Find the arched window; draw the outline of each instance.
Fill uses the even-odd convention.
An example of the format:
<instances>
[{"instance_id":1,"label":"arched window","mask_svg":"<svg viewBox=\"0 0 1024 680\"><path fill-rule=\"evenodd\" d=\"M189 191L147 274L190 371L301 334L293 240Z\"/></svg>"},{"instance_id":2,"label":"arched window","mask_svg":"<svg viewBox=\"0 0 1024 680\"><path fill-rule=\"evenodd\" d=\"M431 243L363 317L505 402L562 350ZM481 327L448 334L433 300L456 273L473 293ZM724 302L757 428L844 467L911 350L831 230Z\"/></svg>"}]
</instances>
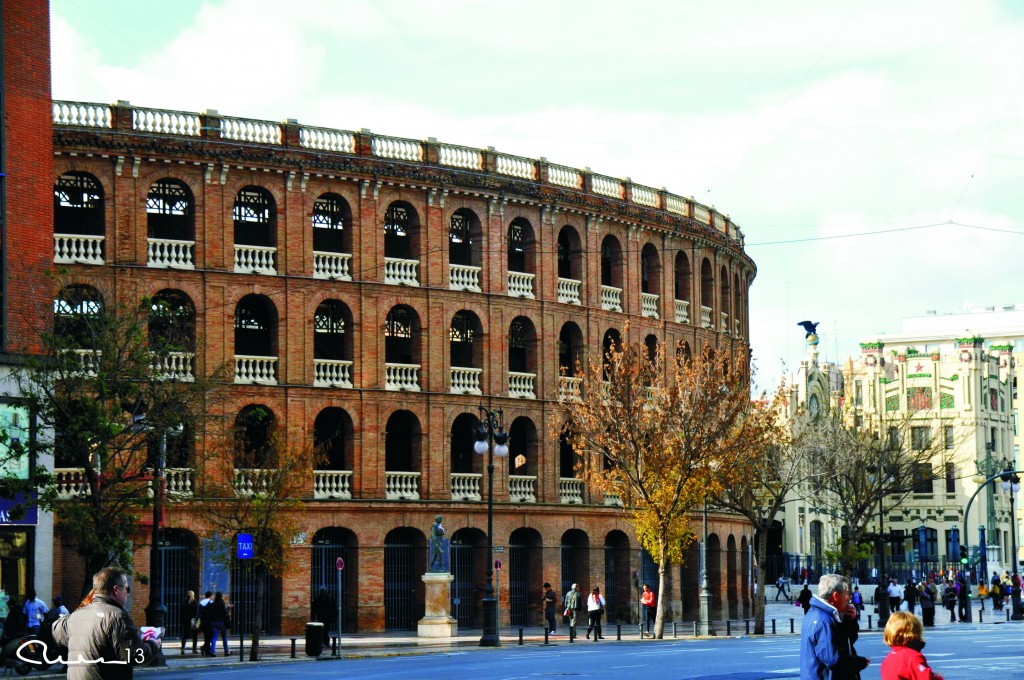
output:
<instances>
[{"instance_id":1,"label":"arched window","mask_svg":"<svg viewBox=\"0 0 1024 680\"><path fill-rule=\"evenodd\" d=\"M88 349L96 349L96 338L101 332L99 327L104 309L104 301L99 291L91 286L77 284L63 287L54 301L54 322L53 329L54 337L58 345L65 344L71 348Z\"/></svg>"},{"instance_id":2,"label":"arched window","mask_svg":"<svg viewBox=\"0 0 1024 680\"><path fill-rule=\"evenodd\" d=\"M483 457L475 455L474 448L476 430L480 427L480 421L474 414L462 413L453 420L450 436L451 473L458 474L481 473ZM453 500L468 500L470 496L474 495L469 488L460 488L453 478ZM479 486L475 490L475 500L479 500Z\"/></svg>"},{"instance_id":3,"label":"arched window","mask_svg":"<svg viewBox=\"0 0 1024 680\"><path fill-rule=\"evenodd\" d=\"M243 297L236 306L234 321L235 355L267 357L275 356L276 345L275 341L276 309L267 297L253 294Z\"/></svg>"},{"instance_id":4,"label":"arched window","mask_svg":"<svg viewBox=\"0 0 1024 680\"><path fill-rule=\"evenodd\" d=\"M614 352L620 352L622 349L622 342L621 335L617 329L612 328L607 330L604 336L602 344L602 358L604 369L604 379L608 380L611 367L610 355Z\"/></svg>"},{"instance_id":5,"label":"arched window","mask_svg":"<svg viewBox=\"0 0 1024 680\"><path fill-rule=\"evenodd\" d=\"M703 307L710 309L714 307L714 279L712 267L710 261L706 258L702 261L701 268L701 303Z\"/></svg>"},{"instance_id":6,"label":"arched window","mask_svg":"<svg viewBox=\"0 0 1024 680\"><path fill-rule=\"evenodd\" d=\"M681 251L677 253L675 263L675 299L689 302L691 294L691 273L689 261L685 254Z\"/></svg>"},{"instance_id":7,"label":"arched window","mask_svg":"<svg viewBox=\"0 0 1024 680\"><path fill-rule=\"evenodd\" d=\"M719 310L722 316L722 326L720 330L725 331L729 331L728 321L731 317L730 308L731 301L730 278L727 270L724 266L721 268L720 283L721 288L720 293L720 305Z\"/></svg>"},{"instance_id":8,"label":"arched window","mask_svg":"<svg viewBox=\"0 0 1024 680\"><path fill-rule=\"evenodd\" d=\"M412 412L405 410L397 410L388 418L385 429L385 470L391 472L419 472L422 463L420 447L421 437L421 427L418 419Z\"/></svg>"},{"instance_id":9,"label":"arched window","mask_svg":"<svg viewBox=\"0 0 1024 680\"><path fill-rule=\"evenodd\" d=\"M388 207L385 213L384 225L385 239L385 257L400 259L418 259L418 243L416 239L418 235L418 218L412 206L404 202L395 202Z\"/></svg>"},{"instance_id":10,"label":"arched window","mask_svg":"<svg viewBox=\"0 0 1024 680\"><path fill-rule=\"evenodd\" d=\"M449 260L451 264L467 266L480 266L480 251L481 231L479 218L469 209L459 209L450 217L449 240Z\"/></svg>"},{"instance_id":11,"label":"arched window","mask_svg":"<svg viewBox=\"0 0 1024 680\"><path fill-rule=\"evenodd\" d=\"M276 418L270 409L262 405L250 405L243 408L235 419L234 430L234 467L240 469L259 469L273 467L276 463L273 454L274 445L273 438L276 425Z\"/></svg>"},{"instance_id":12,"label":"arched window","mask_svg":"<svg viewBox=\"0 0 1024 680\"><path fill-rule=\"evenodd\" d=\"M538 467L538 435L536 426L530 418L522 416L514 420L509 429L509 474L520 476L536 476ZM530 489L524 484L520 490L520 495L524 495ZM510 487L510 495L515 491Z\"/></svg>"},{"instance_id":13,"label":"arched window","mask_svg":"<svg viewBox=\"0 0 1024 680\"><path fill-rule=\"evenodd\" d=\"M68 172L58 178L54 187L54 234L103 236L105 232L104 209L104 199L102 187L96 178L90 174L82 172Z\"/></svg>"},{"instance_id":14,"label":"arched window","mask_svg":"<svg viewBox=\"0 0 1024 680\"><path fill-rule=\"evenodd\" d=\"M609 235L604 238L601 247L601 285L622 288L622 254L621 247L617 239L613 236Z\"/></svg>"},{"instance_id":15,"label":"arched window","mask_svg":"<svg viewBox=\"0 0 1024 680\"><path fill-rule=\"evenodd\" d=\"M327 407L318 414L314 422L313 428L314 446L320 457L317 464L317 470L352 470L353 462L352 453L354 428L351 417L345 410L337 407Z\"/></svg>"},{"instance_id":16,"label":"arched window","mask_svg":"<svg viewBox=\"0 0 1024 680\"><path fill-rule=\"evenodd\" d=\"M274 199L268 190L255 186L246 186L237 193L233 208L234 244L265 247L274 247L276 243L276 207Z\"/></svg>"},{"instance_id":17,"label":"arched window","mask_svg":"<svg viewBox=\"0 0 1024 680\"><path fill-rule=\"evenodd\" d=\"M351 210L346 200L336 193L325 193L314 201L312 212L313 246L314 251L333 253L351 253Z\"/></svg>"},{"instance_id":18,"label":"arched window","mask_svg":"<svg viewBox=\"0 0 1024 680\"><path fill-rule=\"evenodd\" d=\"M660 262L656 248L651 244L647 243L642 249L641 262L641 289L643 293L651 294L660 295L660 279L661 271Z\"/></svg>"},{"instance_id":19,"label":"arched window","mask_svg":"<svg viewBox=\"0 0 1024 680\"><path fill-rule=\"evenodd\" d=\"M571 377L577 374L577 363L581 364L583 360L583 336L579 326L572 322L568 322L562 326L559 336L559 373L564 376Z\"/></svg>"},{"instance_id":20,"label":"arched window","mask_svg":"<svg viewBox=\"0 0 1024 680\"><path fill-rule=\"evenodd\" d=\"M481 357L475 355L479 353L478 349L482 335L479 320L474 313L463 310L453 316L450 326L450 366L455 367L462 367L473 368L482 366Z\"/></svg>"},{"instance_id":21,"label":"arched window","mask_svg":"<svg viewBox=\"0 0 1024 680\"><path fill-rule=\"evenodd\" d=\"M418 337L419 323L417 315L409 306L399 305L390 310L385 319L385 359L386 363L411 364L417 364L419 357Z\"/></svg>"},{"instance_id":22,"label":"arched window","mask_svg":"<svg viewBox=\"0 0 1024 680\"><path fill-rule=\"evenodd\" d=\"M189 296L178 290L162 290L152 297L148 325L149 345L154 352L195 352L195 308Z\"/></svg>"},{"instance_id":23,"label":"arched window","mask_svg":"<svg viewBox=\"0 0 1024 680\"><path fill-rule=\"evenodd\" d=\"M532 322L526 317L516 317L510 324L508 346L508 362L510 371L522 373L536 373L536 331Z\"/></svg>"},{"instance_id":24,"label":"arched window","mask_svg":"<svg viewBox=\"0 0 1024 680\"><path fill-rule=\"evenodd\" d=\"M176 179L164 178L155 182L151 187L147 196L146 206L148 238L187 241L195 241L194 218L194 199L191 191L185 183Z\"/></svg>"},{"instance_id":25,"label":"arched window","mask_svg":"<svg viewBox=\"0 0 1024 680\"><path fill-rule=\"evenodd\" d=\"M317 308L314 315L314 358L330 360L350 360L352 356L352 344L350 331L351 321L351 316L347 307L344 303L334 299L322 302Z\"/></svg>"},{"instance_id":26,"label":"arched window","mask_svg":"<svg viewBox=\"0 0 1024 680\"><path fill-rule=\"evenodd\" d=\"M534 271L533 253L534 239L532 226L526 219L519 217L512 221L508 230L508 250L507 263L509 271L525 273L530 273Z\"/></svg>"},{"instance_id":27,"label":"arched window","mask_svg":"<svg viewBox=\"0 0 1024 680\"><path fill-rule=\"evenodd\" d=\"M560 230L557 243L557 256L558 278L574 280L581 280L582 267L581 262L580 239L575 229L567 225Z\"/></svg>"}]
</instances>

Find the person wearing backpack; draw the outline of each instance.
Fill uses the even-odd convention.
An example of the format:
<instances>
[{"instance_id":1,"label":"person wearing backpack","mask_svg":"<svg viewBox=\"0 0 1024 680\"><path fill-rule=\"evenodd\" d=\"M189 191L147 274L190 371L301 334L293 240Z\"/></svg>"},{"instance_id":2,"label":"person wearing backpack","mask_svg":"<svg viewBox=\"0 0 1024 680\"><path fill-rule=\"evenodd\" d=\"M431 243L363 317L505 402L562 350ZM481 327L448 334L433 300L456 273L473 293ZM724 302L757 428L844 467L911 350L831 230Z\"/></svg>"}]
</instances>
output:
<instances>
[{"instance_id":1,"label":"person wearing backpack","mask_svg":"<svg viewBox=\"0 0 1024 680\"><path fill-rule=\"evenodd\" d=\"M863 597L859 590L859 586L854 586L854 589L851 601L854 606L857 610L857 620L859 621L861 617L861 614L864 608Z\"/></svg>"}]
</instances>

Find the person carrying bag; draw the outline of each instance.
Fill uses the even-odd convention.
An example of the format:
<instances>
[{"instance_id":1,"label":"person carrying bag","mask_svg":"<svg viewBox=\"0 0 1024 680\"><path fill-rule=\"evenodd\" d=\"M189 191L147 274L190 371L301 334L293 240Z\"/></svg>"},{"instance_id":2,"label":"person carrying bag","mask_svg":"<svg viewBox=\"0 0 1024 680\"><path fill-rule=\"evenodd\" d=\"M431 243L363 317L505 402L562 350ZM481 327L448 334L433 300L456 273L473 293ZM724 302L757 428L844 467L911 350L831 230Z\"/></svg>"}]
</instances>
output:
<instances>
[{"instance_id":1,"label":"person carrying bag","mask_svg":"<svg viewBox=\"0 0 1024 680\"><path fill-rule=\"evenodd\" d=\"M586 634L587 639L590 639L591 632L594 632L594 640L603 639L601 623L601 619L603 615L605 606L605 600L601 594L599 587L594 587L592 592L587 601L588 617L588 630Z\"/></svg>"}]
</instances>

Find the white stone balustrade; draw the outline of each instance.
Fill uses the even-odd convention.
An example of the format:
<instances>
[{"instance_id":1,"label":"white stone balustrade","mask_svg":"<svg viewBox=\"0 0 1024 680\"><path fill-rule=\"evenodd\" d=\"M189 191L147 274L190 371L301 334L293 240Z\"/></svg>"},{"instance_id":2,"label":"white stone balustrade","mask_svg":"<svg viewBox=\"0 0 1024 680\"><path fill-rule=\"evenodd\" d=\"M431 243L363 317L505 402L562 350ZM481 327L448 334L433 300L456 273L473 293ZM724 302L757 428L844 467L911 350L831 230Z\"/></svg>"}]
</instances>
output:
<instances>
[{"instance_id":1,"label":"white stone balustrade","mask_svg":"<svg viewBox=\"0 0 1024 680\"><path fill-rule=\"evenodd\" d=\"M453 264L449 264L450 278L449 288L452 290L462 290L474 292L481 292L480 281L481 267Z\"/></svg>"},{"instance_id":2,"label":"white stone balustrade","mask_svg":"<svg viewBox=\"0 0 1024 680\"><path fill-rule=\"evenodd\" d=\"M60 125L76 127L88 127L111 128L112 112L109 105L64 101L54 101L53 106L53 119L54 125Z\"/></svg>"},{"instance_id":3,"label":"white stone balustrade","mask_svg":"<svg viewBox=\"0 0 1024 680\"><path fill-rule=\"evenodd\" d=\"M190 468L165 468L165 491L168 496L185 497L190 497L194 496L194 471Z\"/></svg>"},{"instance_id":4,"label":"white stone balustrade","mask_svg":"<svg viewBox=\"0 0 1024 680\"><path fill-rule=\"evenodd\" d=\"M453 501L479 501L482 499L480 491L482 474L478 473L451 473L451 493Z\"/></svg>"},{"instance_id":5,"label":"white stone balustrade","mask_svg":"<svg viewBox=\"0 0 1024 680\"><path fill-rule=\"evenodd\" d=\"M557 296L558 302L569 304L581 305L580 291L581 287L581 281L570 279L558 278L557 291Z\"/></svg>"},{"instance_id":6,"label":"white stone balustrade","mask_svg":"<svg viewBox=\"0 0 1024 680\"><path fill-rule=\"evenodd\" d=\"M236 496L243 497L251 496L258 493L267 492L271 484L273 477L277 471L273 469L242 469L234 468L234 487Z\"/></svg>"},{"instance_id":7,"label":"white stone balustrade","mask_svg":"<svg viewBox=\"0 0 1024 680\"><path fill-rule=\"evenodd\" d=\"M419 286L418 275L418 271L419 261L385 257L384 282L391 285L398 285Z\"/></svg>"},{"instance_id":8,"label":"white stone balustrade","mask_svg":"<svg viewBox=\"0 0 1024 680\"><path fill-rule=\"evenodd\" d=\"M712 314L712 309L709 307L701 306L701 319L702 327L706 329L712 329L713 327L711 316Z\"/></svg>"},{"instance_id":9,"label":"white stone balustrade","mask_svg":"<svg viewBox=\"0 0 1024 680\"><path fill-rule=\"evenodd\" d=\"M91 492L83 468L54 468L54 476L58 497L62 499L68 499L80 496L88 496Z\"/></svg>"},{"instance_id":10,"label":"white stone balustrade","mask_svg":"<svg viewBox=\"0 0 1024 680\"><path fill-rule=\"evenodd\" d=\"M614 506L623 507L624 504L619 495L614 493L604 493L604 505L609 506Z\"/></svg>"},{"instance_id":11,"label":"white stone balustrade","mask_svg":"<svg viewBox=\"0 0 1024 680\"><path fill-rule=\"evenodd\" d=\"M536 476L532 475L509 475L509 497L511 502L520 503L537 503L535 487L536 489Z\"/></svg>"},{"instance_id":12,"label":"white stone balustrade","mask_svg":"<svg viewBox=\"0 0 1024 680\"><path fill-rule=\"evenodd\" d=\"M720 330L724 332L729 332L729 321L728 314L724 312L720 312L721 321L721 325Z\"/></svg>"},{"instance_id":13,"label":"white stone balustrade","mask_svg":"<svg viewBox=\"0 0 1024 680\"><path fill-rule=\"evenodd\" d=\"M313 253L313 277L320 279L333 279L351 281L350 267L352 254L315 251Z\"/></svg>"},{"instance_id":14,"label":"white stone balustrade","mask_svg":"<svg viewBox=\"0 0 1024 680\"><path fill-rule=\"evenodd\" d=\"M374 136L372 140L372 151L375 156L386 158L419 162L423 160L423 146L419 141L381 136Z\"/></svg>"},{"instance_id":15,"label":"white stone balustrade","mask_svg":"<svg viewBox=\"0 0 1024 680\"><path fill-rule=\"evenodd\" d=\"M675 299L674 303L675 305L675 323L690 323L689 314L689 301Z\"/></svg>"},{"instance_id":16,"label":"white stone balustrade","mask_svg":"<svg viewBox=\"0 0 1024 680\"><path fill-rule=\"evenodd\" d=\"M693 218L704 224L710 225L711 221L711 215L709 210L707 207L695 202L693 205Z\"/></svg>"},{"instance_id":17,"label":"white stone balustrade","mask_svg":"<svg viewBox=\"0 0 1024 680\"><path fill-rule=\"evenodd\" d=\"M509 373L509 396L515 398L536 399L535 387L536 377L535 373L510 372Z\"/></svg>"},{"instance_id":18,"label":"white stone balustrade","mask_svg":"<svg viewBox=\"0 0 1024 680\"><path fill-rule=\"evenodd\" d=\"M151 358L151 368L158 380L173 380L181 382L193 382L195 378L195 354L190 352L171 351L161 356Z\"/></svg>"},{"instance_id":19,"label":"white stone balustrade","mask_svg":"<svg viewBox=\"0 0 1024 680\"><path fill-rule=\"evenodd\" d=\"M666 211L677 214L684 215L688 215L688 201L685 199L676 195L668 194L666 197L666 203L665 207Z\"/></svg>"},{"instance_id":20,"label":"white stone balustrade","mask_svg":"<svg viewBox=\"0 0 1024 680\"><path fill-rule=\"evenodd\" d=\"M577 189L581 189L583 184L583 176L578 170L566 166L556 165L548 165L548 181L552 184L569 188Z\"/></svg>"},{"instance_id":21,"label":"white stone balustrade","mask_svg":"<svg viewBox=\"0 0 1024 680\"><path fill-rule=\"evenodd\" d=\"M632 185L632 194L633 202L639 205L643 205L649 207L658 207L659 199L659 195L656 189L640 185Z\"/></svg>"},{"instance_id":22,"label":"white stone balustrade","mask_svg":"<svg viewBox=\"0 0 1024 680\"><path fill-rule=\"evenodd\" d=\"M417 472L401 472L385 471L385 478L386 486L385 490L386 500L417 500L420 498L419 485L421 473Z\"/></svg>"},{"instance_id":23,"label":"white stone balustrade","mask_svg":"<svg viewBox=\"0 0 1024 680\"><path fill-rule=\"evenodd\" d=\"M136 108L132 111L133 123L133 129L146 132L198 137L201 133L201 117L195 113L153 109Z\"/></svg>"},{"instance_id":24,"label":"white stone balustrade","mask_svg":"<svg viewBox=\"0 0 1024 680\"><path fill-rule=\"evenodd\" d=\"M459 146L442 143L438 145L438 161L440 165L466 169L479 170L483 169L483 155L480 150Z\"/></svg>"},{"instance_id":25,"label":"white stone balustrade","mask_svg":"<svg viewBox=\"0 0 1024 680\"><path fill-rule=\"evenodd\" d=\"M234 272L239 273L249 273L271 275L276 275L276 247L255 246L234 244Z\"/></svg>"},{"instance_id":26,"label":"white stone balustrade","mask_svg":"<svg viewBox=\"0 0 1024 680\"><path fill-rule=\"evenodd\" d=\"M235 365L234 384L256 384L277 385L276 369L278 361L277 357L252 356L247 355L235 355Z\"/></svg>"},{"instance_id":27,"label":"white stone balustrade","mask_svg":"<svg viewBox=\"0 0 1024 680\"><path fill-rule=\"evenodd\" d=\"M563 478L559 478L559 487L560 503L565 504L583 504L583 484L582 480L575 478Z\"/></svg>"},{"instance_id":28,"label":"white stone balustrade","mask_svg":"<svg viewBox=\"0 0 1024 680\"><path fill-rule=\"evenodd\" d=\"M560 376L558 394L559 401L575 401L581 399L581 392L582 378L567 376Z\"/></svg>"},{"instance_id":29,"label":"white stone balustrade","mask_svg":"<svg viewBox=\"0 0 1024 680\"><path fill-rule=\"evenodd\" d=\"M478 395L482 393L480 386L482 370L478 368L454 367L450 367L450 392L454 394L474 394Z\"/></svg>"},{"instance_id":30,"label":"white stone balustrade","mask_svg":"<svg viewBox=\"0 0 1024 680\"><path fill-rule=\"evenodd\" d=\"M352 371L353 361L347 360L314 359L314 387L353 388Z\"/></svg>"},{"instance_id":31,"label":"white stone balustrade","mask_svg":"<svg viewBox=\"0 0 1024 680\"><path fill-rule=\"evenodd\" d=\"M531 299L535 298L533 287L535 275L531 273L508 271L508 295L514 297L519 297Z\"/></svg>"},{"instance_id":32,"label":"white stone balustrade","mask_svg":"<svg viewBox=\"0 0 1024 680\"><path fill-rule=\"evenodd\" d=\"M272 122L228 117L221 117L221 138L263 144L281 145L282 136L280 124Z\"/></svg>"},{"instance_id":33,"label":"white stone balustrade","mask_svg":"<svg viewBox=\"0 0 1024 680\"><path fill-rule=\"evenodd\" d=\"M603 310L622 312L621 300L622 296L622 289L611 286L601 285L601 305Z\"/></svg>"},{"instance_id":34,"label":"white stone balustrade","mask_svg":"<svg viewBox=\"0 0 1024 680\"><path fill-rule=\"evenodd\" d=\"M351 487L352 471L340 471L314 470L314 498L322 500L339 499L352 499Z\"/></svg>"},{"instance_id":35,"label":"white stone balustrade","mask_svg":"<svg viewBox=\"0 0 1024 680\"><path fill-rule=\"evenodd\" d=\"M496 171L498 174L532 180L536 179L536 165L532 160L505 154L496 154Z\"/></svg>"},{"instance_id":36,"label":"white stone balustrade","mask_svg":"<svg viewBox=\"0 0 1024 680\"><path fill-rule=\"evenodd\" d=\"M648 293L641 293L641 308L642 316L650 318L658 319L659 317L658 311L659 295Z\"/></svg>"},{"instance_id":37,"label":"white stone balustrade","mask_svg":"<svg viewBox=\"0 0 1024 680\"><path fill-rule=\"evenodd\" d=\"M95 377L102 357L102 352L96 350L86 349L71 349L67 350L58 350L61 355L72 355L68 373L73 376L82 376Z\"/></svg>"},{"instance_id":38,"label":"white stone balustrade","mask_svg":"<svg viewBox=\"0 0 1024 680\"><path fill-rule=\"evenodd\" d=\"M595 174L591 176L591 185L594 193L610 197L621 199L624 195L624 190L622 182L616 179L603 175Z\"/></svg>"},{"instance_id":39,"label":"white stone balustrade","mask_svg":"<svg viewBox=\"0 0 1024 680\"><path fill-rule=\"evenodd\" d=\"M191 270L195 268L194 259L194 253L195 241L149 238L147 246L147 266L154 268L167 268Z\"/></svg>"},{"instance_id":40,"label":"white stone balustrade","mask_svg":"<svg viewBox=\"0 0 1024 680\"><path fill-rule=\"evenodd\" d=\"M84 235L54 234L54 244L55 250L54 263L61 264L80 264L101 265L105 263L103 253L105 236Z\"/></svg>"},{"instance_id":41,"label":"white stone balustrade","mask_svg":"<svg viewBox=\"0 0 1024 680\"><path fill-rule=\"evenodd\" d=\"M419 379L420 365L389 363L385 363L385 389L393 391L409 391L420 392Z\"/></svg>"},{"instance_id":42,"label":"white stone balustrade","mask_svg":"<svg viewBox=\"0 0 1024 680\"><path fill-rule=\"evenodd\" d=\"M355 153L355 139L354 134L350 132L321 128L302 126L299 131L300 146L306 148L347 153Z\"/></svg>"}]
</instances>

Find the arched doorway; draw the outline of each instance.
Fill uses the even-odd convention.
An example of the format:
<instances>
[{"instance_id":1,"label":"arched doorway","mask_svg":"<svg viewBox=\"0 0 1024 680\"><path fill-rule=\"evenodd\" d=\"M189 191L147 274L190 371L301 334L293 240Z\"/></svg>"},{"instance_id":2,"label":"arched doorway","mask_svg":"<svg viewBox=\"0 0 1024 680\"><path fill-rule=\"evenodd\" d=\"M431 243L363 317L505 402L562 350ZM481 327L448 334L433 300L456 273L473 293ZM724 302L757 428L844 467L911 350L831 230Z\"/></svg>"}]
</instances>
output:
<instances>
[{"instance_id":1,"label":"arched doorway","mask_svg":"<svg viewBox=\"0 0 1024 680\"><path fill-rule=\"evenodd\" d=\"M535 624L529 613L534 612L534 618L538 617L535 599L530 597L531 585L542 573L542 538L536 530L528 528L521 528L514 531L509 538L509 600L510 620L511 626L529 626Z\"/></svg>"},{"instance_id":2,"label":"arched doorway","mask_svg":"<svg viewBox=\"0 0 1024 680\"><path fill-rule=\"evenodd\" d=\"M485 533L477 528L462 528L453 533L451 541L451 572L454 577L451 593L453 615L457 620L460 628L473 628L482 626L482 621L479 602L482 598L485 583L488 557L486 549L487 543Z\"/></svg>"},{"instance_id":3,"label":"arched doorway","mask_svg":"<svg viewBox=\"0 0 1024 680\"><path fill-rule=\"evenodd\" d=\"M695 540L690 542L689 546L686 551L680 573L682 608L682 616L684 620L697 620L699 616L699 591L700 587L699 572L700 566L699 543Z\"/></svg>"},{"instance_id":4,"label":"arched doorway","mask_svg":"<svg viewBox=\"0 0 1024 680\"><path fill-rule=\"evenodd\" d=\"M735 537L730 534L727 540L726 565L727 579L727 591L728 613L729 618L739 618L739 596L740 588L738 562L738 558Z\"/></svg>"},{"instance_id":5,"label":"arched doorway","mask_svg":"<svg viewBox=\"0 0 1024 680\"><path fill-rule=\"evenodd\" d=\"M166 629L165 636L169 638L180 638L183 632L181 622L181 610L188 590L200 591L200 572L197 536L188 530L167 528L161 530L160 553L161 579L161 601L167 608L164 624Z\"/></svg>"},{"instance_id":6,"label":"arched doorway","mask_svg":"<svg viewBox=\"0 0 1024 680\"><path fill-rule=\"evenodd\" d=\"M413 630L416 622L423 616L423 586L420 578L426 571L426 540L424 534L419 530L407 527L393 529L385 538L384 567L385 630Z\"/></svg>"},{"instance_id":7,"label":"arched doorway","mask_svg":"<svg viewBox=\"0 0 1024 680\"><path fill-rule=\"evenodd\" d=\"M712 620L722 615L723 611L722 592L723 594L722 572L721 568L722 558L721 542L717 534L709 534L707 541L706 562L708 589L711 596L711 614Z\"/></svg>"},{"instance_id":8,"label":"arched doorway","mask_svg":"<svg viewBox=\"0 0 1024 680\"><path fill-rule=\"evenodd\" d=\"M326 588L328 593L339 606L342 613L342 633L350 633L355 631L356 616L358 599L358 553L356 536L351 530L340 527L328 527L317 531L313 538L310 573L311 577L310 598L311 607L321 587ZM326 623L330 635L338 634L337 617ZM337 559L343 559L340 588L338 582Z\"/></svg>"},{"instance_id":9,"label":"arched doorway","mask_svg":"<svg viewBox=\"0 0 1024 680\"><path fill-rule=\"evenodd\" d=\"M605 584L591 583L589 568L589 538L586 533L578 529L571 529L563 533L560 544L561 579L559 597L570 590L573 583L577 583L580 587L581 592L587 593L595 586L603 586Z\"/></svg>"},{"instance_id":10,"label":"arched doorway","mask_svg":"<svg viewBox=\"0 0 1024 680\"><path fill-rule=\"evenodd\" d=\"M607 603L607 623L631 622L632 596L630 565L629 539L623 531L613 530L606 535L604 546L605 582L603 590Z\"/></svg>"}]
</instances>

